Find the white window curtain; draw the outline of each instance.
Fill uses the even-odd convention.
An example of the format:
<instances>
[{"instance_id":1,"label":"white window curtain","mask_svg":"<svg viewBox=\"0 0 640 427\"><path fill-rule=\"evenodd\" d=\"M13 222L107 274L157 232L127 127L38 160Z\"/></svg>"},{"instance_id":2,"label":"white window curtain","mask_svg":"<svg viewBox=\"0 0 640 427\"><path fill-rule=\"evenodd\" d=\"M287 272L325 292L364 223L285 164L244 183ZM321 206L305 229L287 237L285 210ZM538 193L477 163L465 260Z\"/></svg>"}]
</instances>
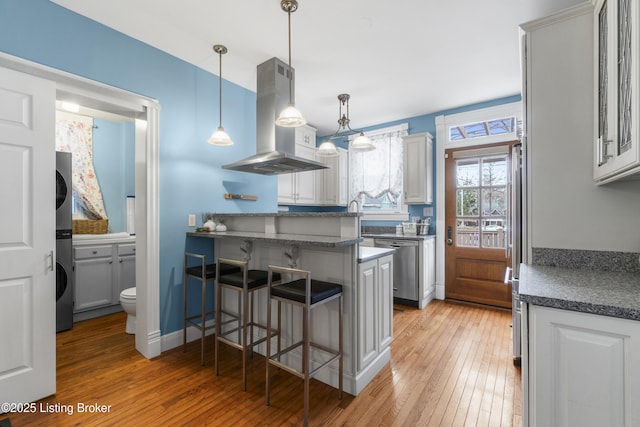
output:
<instances>
[{"instance_id":1,"label":"white window curtain","mask_svg":"<svg viewBox=\"0 0 640 427\"><path fill-rule=\"evenodd\" d=\"M389 196L398 206L402 206L403 182L403 143L402 136L407 135L408 124L380 129L367 134L377 149L366 152L350 152L350 199L356 199L363 200L363 196L373 199L377 199L385 195Z\"/></svg>"},{"instance_id":2,"label":"white window curtain","mask_svg":"<svg viewBox=\"0 0 640 427\"><path fill-rule=\"evenodd\" d=\"M80 216L90 219L107 219L100 187L94 170L92 142L93 118L64 112L56 112L56 151L72 152L72 181L73 195L82 211Z\"/></svg>"}]
</instances>

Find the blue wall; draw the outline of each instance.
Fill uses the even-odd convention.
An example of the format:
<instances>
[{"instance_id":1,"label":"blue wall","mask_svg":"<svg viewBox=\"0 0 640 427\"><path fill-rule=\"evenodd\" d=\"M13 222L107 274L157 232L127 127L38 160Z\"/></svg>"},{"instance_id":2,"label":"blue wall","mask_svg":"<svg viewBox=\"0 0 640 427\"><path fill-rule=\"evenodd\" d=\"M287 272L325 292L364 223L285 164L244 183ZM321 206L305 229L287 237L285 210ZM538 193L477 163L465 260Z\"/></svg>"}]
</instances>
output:
<instances>
[{"instance_id":1,"label":"blue wall","mask_svg":"<svg viewBox=\"0 0 640 427\"><path fill-rule=\"evenodd\" d=\"M160 315L162 335L182 328L182 265L185 246L211 251L211 243L186 242L187 214L196 214L199 223L203 212L272 212L276 210L276 178L222 170L221 165L255 154L255 93L223 80L224 126L235 142L234 147L213 147L205 141L218 124L218 77L154 48L45 0L0 0L0 51L156 99L160 102ZM227 192L248 193L260 196L258 202L226 201L222 195ZM211 61L218 61L212 51ZM229 55L234 55L231 45Z\"/></svg>"},{"instance_id":2,"label":"blue wall","mask_svg":"<svg viewBox=\"0 0 640 427\"><path fill-rule=\"evenodd\" d=\"M109 232L114 233L127 231L126 214L126 196L135 196L135 133L134 124L128 121L120 122L115 122L103 119L94 118L93 143L93 154L94 166L101 189L106 212L109 219Z\"/></svg>"}]
</instances>

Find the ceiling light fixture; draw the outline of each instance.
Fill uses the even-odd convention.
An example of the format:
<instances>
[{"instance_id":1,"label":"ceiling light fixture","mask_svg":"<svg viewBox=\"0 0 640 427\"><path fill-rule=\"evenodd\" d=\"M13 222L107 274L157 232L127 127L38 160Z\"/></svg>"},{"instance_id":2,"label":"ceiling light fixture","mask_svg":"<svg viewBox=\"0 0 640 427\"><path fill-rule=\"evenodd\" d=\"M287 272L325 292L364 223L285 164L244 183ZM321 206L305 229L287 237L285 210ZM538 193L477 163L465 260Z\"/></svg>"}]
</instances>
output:
<instances>
[{"instance_id":1,"label":"ceiling light fixture","mask_svg":"<svg viewBox=\"0 0 640 427\"><path fill-rule=\"evenodd\" d=\"M208 140L209 144L220 146L228 146L233 145L233 142L229 136L225 131L222 125L222 55L227 53L227 48L223 45L219 45L217 44L212 47L214 51L219 54L219 126L215 132L214 131Z\"/></svg>"},{"instance_id":2,"label":"ceiling light fixture","mask_svg":"<svg viewBox=\"0 0 640 427\"><path fill-rule=\"evenodd\" d=\"M287 12L288 16L288 51L289 93L289 105L283 110L275 121L276 125L283 127L297 127L305 125L306 121L300 112L296 108L293 101L292 74L293 73L291 65L291 14L297 10L298 6L297 0L281 0L280 4L283 11Z\"/></svg>"},{"instance_id":3,"label":"ceiling light fixture","mask_svg":"<svg viewBox=\"0 0 640 427\"><path fill-rule=\"evenodd\" d=\"M330 140L339 137L359 133L359 134L351 143L349 149L352 151L370 151L375 149L375 145L371 141L361 130L354 130L350 127L349 108L349 104L350 94L338 94L339 106L339 117L338 121L339 127L335 134L331 136L320 145L318 152L319 155L324 156L332 156L338 154L335 146ZM343 114L343 106L346 110Z\"/></svg>"}]
</instances>

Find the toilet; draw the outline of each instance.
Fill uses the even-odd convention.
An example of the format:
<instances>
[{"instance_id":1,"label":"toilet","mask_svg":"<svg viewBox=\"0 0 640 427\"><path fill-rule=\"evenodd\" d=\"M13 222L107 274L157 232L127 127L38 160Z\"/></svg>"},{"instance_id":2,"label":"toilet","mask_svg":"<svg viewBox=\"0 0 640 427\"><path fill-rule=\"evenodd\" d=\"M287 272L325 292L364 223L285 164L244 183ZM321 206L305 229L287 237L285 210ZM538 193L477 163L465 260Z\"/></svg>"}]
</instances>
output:
<instances>
[{"instance_id":1,"label":"toilet","mask_svg":"<svg viewBox=\"0 0 640 427\"><path fill-rule=\"evenodd\" d=\"M126 333L131 334L135 334L136 330L136 287L132 287L123 290L120 295L120 303L124 310L128 315L126 325Z\"/></svg>"}]
</instances>

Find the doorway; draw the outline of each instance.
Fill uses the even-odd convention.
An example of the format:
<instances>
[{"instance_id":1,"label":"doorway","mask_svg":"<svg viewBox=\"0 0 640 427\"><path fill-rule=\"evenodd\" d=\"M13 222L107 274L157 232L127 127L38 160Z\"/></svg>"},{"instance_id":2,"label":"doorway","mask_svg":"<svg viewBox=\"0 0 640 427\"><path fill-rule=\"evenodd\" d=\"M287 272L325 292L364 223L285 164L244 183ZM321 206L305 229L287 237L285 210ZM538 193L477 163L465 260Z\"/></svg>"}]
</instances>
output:
<instances>
[{"instance_id":1,"label":"doorway","mask_svg":"<svg viewBox=\"0 0 640 427\"><path fill-rule=\"evenodd\" d=\"M504 285L504 276L506 268L511 265L511 254L508 250L510 237L508 224L511 201L509 188L510 170L510 148L514 142L445 150L445 298L507 308L511 308L511 285Z\"/></svg>"},{"instance_id":2,"label":"doorway","mask_svg":"<svg viewBox=\"0 0 640 427\"><path fill-rule=\"evenodd\" d=\"M125 116L134 120L135 143L135 189L136 201L135 218L136 240L137 325L135 340L136 349L147 358L152 358L161 354L161 341L159 303L159 151L159 113L160 105L156 100L45 66L20 58L0 52L0 67L5 68L53 82L55 86L55 98L72 102L90 108ZM50 137L52 153L54 150L54 134Z\"/></svg>"}]
</instances>

